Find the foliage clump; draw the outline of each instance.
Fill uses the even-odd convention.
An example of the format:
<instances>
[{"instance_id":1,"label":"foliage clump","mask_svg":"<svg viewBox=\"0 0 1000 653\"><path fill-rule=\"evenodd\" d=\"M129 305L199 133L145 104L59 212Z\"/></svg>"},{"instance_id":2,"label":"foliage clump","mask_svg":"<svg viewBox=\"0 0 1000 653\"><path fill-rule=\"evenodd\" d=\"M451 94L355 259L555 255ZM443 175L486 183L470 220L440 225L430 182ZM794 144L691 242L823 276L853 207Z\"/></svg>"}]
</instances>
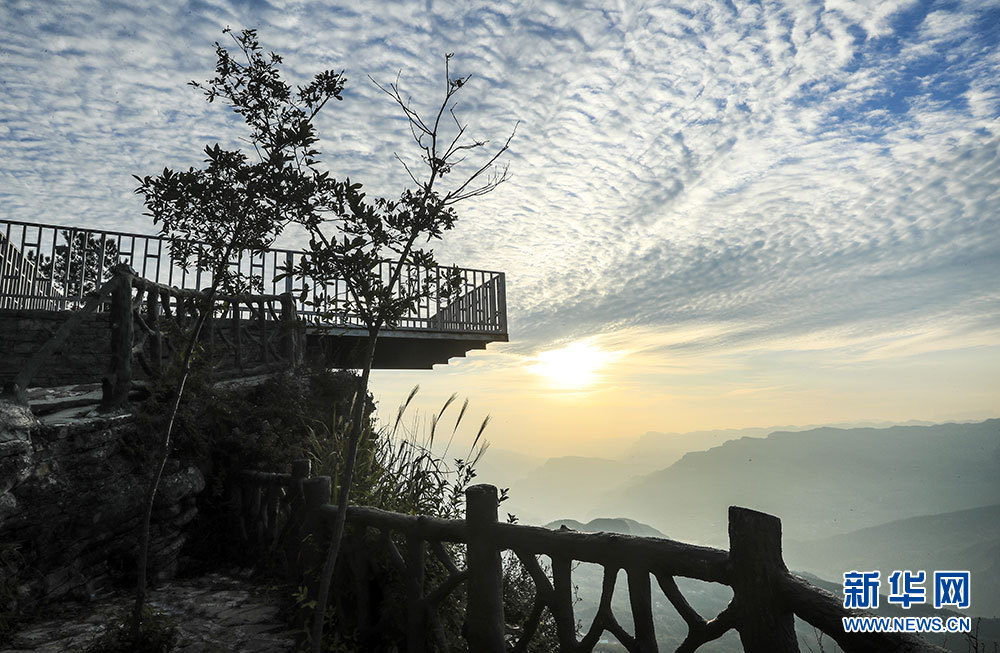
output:
<instances>
[{"instance_id":1,"label":"foliage clump","mask_svg":"<svg viewBox=\"0 0 1000 653\"><path fill-rule=\"evenodd\" d=\"M467 400L449 417L446 412L454 405L454 394L432 418L428 432L401 427L405 410L417 391L416 387L398 414L393 427L373 428L369 422L360 439L351 494L353 503L410 515L425 515L448 519L463 519L465 510L465 491L476 479L475 467L489 446L482 438L490 417L477 424L470 446L453 453L453 446L468 408ZM368 529L349 527L344 536L341 559L332 578L331 603L327 606L322 650L406 650L406 576L396 564L382 535ZM331 476L333 488L343 476L349 444L347 420L337 417L331 422L315 421L309 429L307 442L314 473ZM467 645L462 630L465 618L466 590L463 583L433 609L433 617L428 623L428 650L465 650ZM514 555L503 558L505 608L510 626L509 638L512 642L532 610L535 593L533 580ZM557 647L554 621L546 611L527 651L550 651ZM429 551L425 561L425 590L441 586L449 577L445 565ZM445 544L444 549L458 568L464 567L464 547ZM397 535L390 536L397 550L405 551L405 539ZM303 604L309 601L305 588L298 588L298 600ZM508 492L501 491L501 502Z\"/></svg>"},{"instance_id":2,"label":"foliage clump","mask_svg":"<svg viewBox=\"0 0 1000 653\"><path fill-rule=\"evenodd\" d=\"M311 459L313 475L330 475L334 489L341 483L349 446L349 417L359 389L357 375L342 371L317 371L307 375L278 374L253 387L225 387L212 383L210 369L197 367L189 379L190 389L178 412L173 454L202 468L208 484L199 497L199 515L185 551L196 571L235 563L268 571L275 583L284 583L277 554L269 565L257 557L261 552L239 545L230 498L234 474L241 469L285 473L293 460L305 456ZM456 451L468 414L468 403L455 402L454 396L431 419L429 432L407 427L402 408L392 428L375 426L375 406L370 395L365 398L365 423L358 452L352 496L353 503L404 513L459 519L464 516L464 490L476 480L476 465L487 449L483 436L490 418L474 425L472 446ZM337 566L323 638L324 651L388 650L405 644L405 578L390 560L383 543L375 533L349 528L345 537L342 563ZM505 604L513 637L530 612L534 598L534 583L515 556L504 557ZM465 646L462 630L466 597L461 585L436 611L446 643L459 650ZM155 384L139 418L151 426L137 432L156 432L155 424L164 418L170 400L169 377L159 390ZM554 623L546 612L529 651L547 651L554 641ZM448 573L433 555L427 556L426 587L437 587ZM310 601L304 588L294 584L286 587L290 608ZM463 547L449 547L448 551L457 566L463 567ZM374 623L366 623L367 615L378 615ZM396 539L397 549L403 550L404 540Z\"/></svg>"},{"instance_id":3,"label":"foliage clump","mask_svg":"<svg viewBox=\"0 0 1000 653\"><path fill-rule=\"evenodd\" d=\"M137 632L133 620L133 612L131 608L122 611L120 615L109 623L103 632L88 644L85 653L168 653L174 649L179 638L179 631L177 623L163 612L143 604L139 626Z\"/></svg>"},{"instance_id":4,"label":"foliage clump","mask_svg":"<svg viewBox=\"0 0 1000 653\"><path fill-rule=\"evenodd\" d=\"M66 296L83 298L88 294L97 290L99 286L110 278L110 269L120 261L118 244L113 240L85 233L76 233L72 236L66 232L62 232L64 243L54 247L54 256L28 251L27 259L35 263L40 279L50 282L60 289Z\"/></svg>"},{"instance_id":5,"label":"foliage clump","mask_svg":"<svg viewBox=\"0 0 1000 653\"><path fill-rule=\"evenodd\" d=\"M0 543L0 644L6 642L17 626L19 621L18 600L18 590L23 572L24 562L17 544L11 543Z\"/></svg>"},{"instance_id":6,"label":"foliage clump","mask_svg":"<svg viewBox=\"0 0 1000 653\"><path fill-rule=\"evenodd\" d=\"M288 372L274 375L255 385L225 384L216 382L206 356L198 356L187 380L188 391L177 409L171 448L172 458L197 466L206 478L206 488L198 497L198 518L185 551L194 566L209 568L219 563L243 563L253 566L249 553L241 548L226 525L232 523L231 491L236 475L243 470L287 472L295 459L303 457L309 449L309 435L318 420L334 421L337 415L347 414L358 387L357 375L345 371L316 371L311 374ZM168 368L160 379L152 381L148 387L149 397L136 409L137 429L124 444L133 454L139 466L148 469L155 463L156 435L162 431L172 409L173 387L181 369ZM366 419L371 420L375 407L370 394L366 399ZM217 531L222 524L224 535Z\"/></svg>"}]
</instances>

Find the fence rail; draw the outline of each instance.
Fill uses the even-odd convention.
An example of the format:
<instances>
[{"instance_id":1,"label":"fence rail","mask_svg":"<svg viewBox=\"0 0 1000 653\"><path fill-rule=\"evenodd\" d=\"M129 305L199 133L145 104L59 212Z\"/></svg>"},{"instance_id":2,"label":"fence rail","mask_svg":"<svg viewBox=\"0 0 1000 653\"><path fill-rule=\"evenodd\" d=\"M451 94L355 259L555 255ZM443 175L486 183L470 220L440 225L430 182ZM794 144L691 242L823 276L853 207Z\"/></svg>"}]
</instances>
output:
<instances>
[{"instance_id":1,"label":"fence rail","mask_svg":"<svg viewBox=\"0 0 1000 653\"><path fill-rule=\"evenodd\" d=\"M177 356L192 336L201 315L205 321L198 338L208 349L213 367L224 375L244 376L294 367L301 362L304 348L302 323L297 318L293 296L289 292L278 295L213 295L209 303L207 292L175 288L137 277L128 265L119 264L111 268L110 276L96 291L89 293L85 304L69 316L51 337L21 365L15 377L4 390L22 402L26 400L25 392L36 372L91 312L104 311L108 314L107 328L110 332L110 353L102 379L102 399L98 411L111 412L125 406L135 376L133 362L137 361L146 379L160 378L166 360Z\"/></svg>"},{"instance_id":2,"label":"fence rail","mask_svg":"<svg viewBox=\"0 0 1000 653\"><path fill-rule=\"evenodd\" d=\"M0 220L0 308L58 310L74 309L85 305L89 293L98 289L116 265L125 264L133 268L138 276L148 281L183 290L201 290L211 285L211 275L193 265L181 266L170 257L171 239L158 236L7 220ZM451 301L440 295L424 298L398 324L398 329L470 333L507 334L504 273L457 267L460 283L456 299ZM259 280L258 293L274 295L294 292L297 284L291 276L275 282L282 269L297 266L304 254L293 250L273 248L261 251L239 252L231 262L234 271ZM311 284L309 300L327 299L336 317L332 327L363 328L364 323L348 309L349 289L342 279L326 285ZM429 273L432 287L443 288L445 275L452 273L453 268L443 268L429 271L419 266L405 265L397 287L421 284ZM300 318L309 319L315 316L315 310L296 294L296 311ZM386 261L373 273L388 281L394 263Z\"/></svg>"},{"instance_id":3,"label":"fence rail","mask_svg":"<svg viewBox=\"0 0 1000 653\"><path fill-rule=\"evenodd\" d=\"M844 609L838 598L789 573L782 560L780 519L740 507L729 508L729 552L665 539L603 533L589 534L497 522L498 491L491 485L476 485L467 489L465 520L402 514L354 505L348 509L348 522L356 529L374 530L391 564L405 580L405 650L416 653L432 648L444 649L437 608L445 597L464 585L466 601L464 634L470 651L493 653L526 651L546 607L556 622L560 653L592 650L607 631L629 651L654 652L658 650L653 624L652 577L689 630L677 652L690 652L735 628L746 651L776 653L799 651L793 623L796 615L828 635L848 653L887 651L944 652L914 635L890 633L844 633L841 618L859 613ZM307 570L319 569L318 549L331 528L338 509L330 504L330 477L309 477L309 462L303 459L294 463L292 474L243 473L232 489L238 527L245 544L251 549L279 551L306 587L315 587L316 581ZM506 630L503 601L501 551L511 551L524 564L535 585L535 602L525 623L519 626L513 639ZM573 561L592 562L604 566L603 588L596 616L591 625L579 633L574 614L572 572ZM687 601L674 580L677 575L731 586L734 595L726 610L707 621ZM633 628L629 633L611 608L618 571L626 570ZM433 560L447 571L433 588L426 572ZM541 554L551 559L551 575L538 561ZM310 617L305 607L299 618L304 624ZM306 552L305 541L313 544L312 553ZM458 548L457 560L447 545Z\"/></svg>"}]
</instances>

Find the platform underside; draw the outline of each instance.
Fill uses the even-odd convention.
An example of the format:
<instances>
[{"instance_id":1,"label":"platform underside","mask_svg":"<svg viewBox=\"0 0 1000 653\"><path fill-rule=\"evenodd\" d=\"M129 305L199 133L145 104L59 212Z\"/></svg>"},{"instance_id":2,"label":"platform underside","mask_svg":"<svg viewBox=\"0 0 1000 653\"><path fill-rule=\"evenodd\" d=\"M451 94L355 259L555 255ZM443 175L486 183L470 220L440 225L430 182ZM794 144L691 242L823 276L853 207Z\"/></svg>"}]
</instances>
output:
<instances>
[{"instance_id":1,"label":"platform underside","mask_svg":"<svg viewBox=\"0 0 1000 653\"><path fill-rule=\"evenodd\" d=\"M464 357L469 351L485 349L487 344L494 342L507 342L507 334L479 333L438 332L423 330L383 330L379 335L375 353L373 369L430 369L437 364L447 364L451 358ZM340 328L327 331L317 331L312 329L307 333L305 355L307 364L320 365L331 368L358 369L362 367L367 341L367 332L362 329L346 329Z\"/></svg>"}]
</instances>

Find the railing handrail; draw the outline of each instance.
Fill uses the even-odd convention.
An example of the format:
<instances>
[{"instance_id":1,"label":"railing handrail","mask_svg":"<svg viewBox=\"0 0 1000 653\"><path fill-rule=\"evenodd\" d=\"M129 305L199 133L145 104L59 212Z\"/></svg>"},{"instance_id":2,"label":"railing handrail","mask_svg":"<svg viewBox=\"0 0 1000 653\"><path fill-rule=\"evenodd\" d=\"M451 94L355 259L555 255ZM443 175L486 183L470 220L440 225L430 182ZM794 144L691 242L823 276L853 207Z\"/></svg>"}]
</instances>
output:
<instances>
[{"instance_id":1,"label":"railing handrail","mask_svg":"<svg viewBox=\"0 0 1000 653\"><path fill-rule=\"evenodd\" d=\"M653 576L688 628L688 636L677 651L692 651L735 627L747 652L797 651L793 614L833 638L847 652L892 650L941 653L945 650L908 633L847 633L840 619L865 613L844 608L841 600L788 571L781 558L781 520L768 514L737 507L729 508L730 551L693 545L668 539L608 533L589 533L499 522L496 518L496 487L483 485L467 488L467 519L452 519L398 513L365 506L348 506L348 520L354 525L378 530L393 565L408 577L407 643L414 650L423 650L423 634L410 631L425 624L423 612L460 584L468 582L467 635L471 651L508 651L502 634L503 610L491 585L498 573L499 551L512 550L528 568L536 586L536 600L543 600L561 625L560 650L590 650L602 632L610 632L631 650L657 650L652 621L649 575ZM311 517L288 518L288 523L309 523L310 538L328 530L338 511L330 503L330 478L322 476L308 478L308 461L299 461L298 473L288 474L245 472L240 476L243 520L261 519L266 504L266 524L272 544L277 540L277 488L299 489L304 499L296 504L311 512ZM599 610L583 639L577 639L573 615L570 574L571 561L597 563L606 569ZM724 584L733 588L733 600L716 618L707 622L691 607L673 580L677 576ZM619 569L627 571L631 607L636 625L635 636L624 631L611 612L611 599ZM426 541L448 571L446 580L425 595L421 585L414 587L412 571L422 579L423 559ZM466 568L461 570L447 558L442 542L466 544ZM552 559L552 581L548 580L535 558L539 553ZM396 533L406 541L406 556L397 549L389 534ZM241 521L243 530L260 530ZM512 650L525 650L525 639ZM266 489L266 502L257 489Z\"/></svg>"},{"instance_id":2,"label":"railing handrail","mask_svg":"<svg viewBox=\"0 0 1000 653\"><path fill-rule=\"evenodd\" d=\"M174 298L201 299L207 297L208 290L201 290L180 288L147 280L133 274L130 278L131 287L139 290L154 291L167 294ZM214 298L215 302L230 302L234 301L245 302L251 301L256 302L274 302L281 301L283 297L287 297L290 293L275 294L259 293L239 293L233 294L215 293Z\"/></svg>"},{"instance_id":3,"label":"railing handrail","mask_svg":"<svg viewBox=\"0 0 1000 653\"><path fill-rule=\"evenodd\" d=\"M188 290L200 290L211 284L211 271L173 261L170 252L171 244L180 240L166 236L96 228L0 219L0 238L5 245L1 254L4 269L0 284L0 308L56 310L79 307L85 303L87 293L102 283L113 265L124 262L136 269L138 276L150 282ZM396 293L409 283L429 283L440 286L436 281L449 270L457 270L459 285L455 298L423 297L398 321L397 328L403 330L507 335L505 275L501 272L480 269L444 266L428 269L416 264L406 263ZM239 273L259 280L261 291L276 295L282 292L300 292L300 284L292 276L278 277L310 253L291 249L273 248L235 252L230 263ZM352 305L349 283L342 279L334 279L322 284L311 283L306 297L295 296L296 310L301 317L317 315L314 303L325 297L335 312ZM364 328L362 320L357 311L341 310L333 326ZM379 263L372 274L386 280L397 261L386 260Z\"/></svg>"},{"instance_id":4,"label":"railing handrail","mask_svg":"<svg viewBox=\"0 0 1000 653\"><path fill-rule=\"evenodd\" d=\"M81 227L62 225L40 222L31 222L20 220L1 218L0 224L7 223L27 227L41 227L50 229L71 230L81 232L157 240L170 242L182 240L204 246L208 246L207 242L172 237L159 234L153 234L130 232L101 228ZM303 250L299 250L277 247L270 247L259 250L250 250L255 254L259 252L272 252L299 255L304 254ZM475 268L459 267L464 271L495 275L505 275L503 271ZM449 268L454 267L447 265L439 265L440 268Z\"/></svg>"}]
</instances>

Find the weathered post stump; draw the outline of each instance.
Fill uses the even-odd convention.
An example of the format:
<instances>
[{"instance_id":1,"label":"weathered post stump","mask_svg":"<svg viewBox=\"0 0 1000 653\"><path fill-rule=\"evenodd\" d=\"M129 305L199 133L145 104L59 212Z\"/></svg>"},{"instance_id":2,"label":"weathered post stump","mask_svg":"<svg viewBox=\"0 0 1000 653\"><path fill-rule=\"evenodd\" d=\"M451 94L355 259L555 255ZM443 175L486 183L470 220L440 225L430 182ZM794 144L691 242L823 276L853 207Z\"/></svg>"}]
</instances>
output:
<instances>
[{"instance_id":1,"label":"weathered post stump","mask_svg":"<svg viewBox=\"0 0 1000 653\"><path fill-rule=\"evenodd\" d=\"M132 300L132 271L125 266L116 266L113 270L114 276L111 297L110 325L111 339L111 357L107 372L102 381L102 398L98 412L105 413L120 409L126 403L131 385L131 367L134 332Z\"/></svg>"},{"instance_id":2,"label":"weathered post stump","mask_svg":"<svg viewBox=\"0 0 1000 653\"><path fill-rule=\"evenodd\" d=\"M331 496L331 480L329 476L316 476L303 480L304 510L304 518L299 540L301 544L300 554L302 583L305 587L310 600L314 600L318 594L319 580L323 563L323 556L328 538L326 523L320 514L320 508L329 503ZM314 616L315 608L301 605L296 616L296 622L302 635L309 633L309 626ZM304 645L305 641L300 641L299 645Z\"/></svg>"},{"instance_id":3,"label":"weathered post stump","mask_svg":"<svg viewBox=\"0 0 1000 653\"><path fill-rule=\"evenodd\" d=\"M426 628L424 592L425 575L425 561L426 543L419 533L407 536L406 542L406 554L405 558L407 572L406 587L407 613L406 636L408 653L423 653L425 649L425 632ZM426 519L424 516L417 519Z\"/></svg>"},{"instance_id":4,"label":"weathered post stump","mask_svg":"<svg viewBox=\"0 0 1000 653\"><path fill-rule=\"evenodd\" d=\"M468 595L465 634L470 650L485 653L505 653L502 573L500 551L495 544L494 530L498 520L498 500L497 487L480 483L466 489L466 524L468 529L467 564L469 575L467 591Z\"/></svg>"},{"instance_id":5,"label":"weathered post stump","mask_svg":"<svg viewBox=\"0 0 1000 653\"><path fill-rule=\"evenodd\" d=\"M297 312L294 297L289 291L280 295L281 317L281 352L287 366L293 368L302 365L303 349L302 343L299 341L300 331L297 319Z\"/></svg>"},{"instance_id":6,"label":"weathered post stump","mask_svg":"<svg viewBox=\"0 0 1000 653\"><path fill-rule=\"evenodd\" d=\"M781 523L777 517L744 508L732 506L729 511L730 561L732 568L733 607L737 614L737 629L746 653L799 653L794 626L794 614L786 608L781 597L781 580L788 573L781 554Z\"/></svg>"}]
</instances>

